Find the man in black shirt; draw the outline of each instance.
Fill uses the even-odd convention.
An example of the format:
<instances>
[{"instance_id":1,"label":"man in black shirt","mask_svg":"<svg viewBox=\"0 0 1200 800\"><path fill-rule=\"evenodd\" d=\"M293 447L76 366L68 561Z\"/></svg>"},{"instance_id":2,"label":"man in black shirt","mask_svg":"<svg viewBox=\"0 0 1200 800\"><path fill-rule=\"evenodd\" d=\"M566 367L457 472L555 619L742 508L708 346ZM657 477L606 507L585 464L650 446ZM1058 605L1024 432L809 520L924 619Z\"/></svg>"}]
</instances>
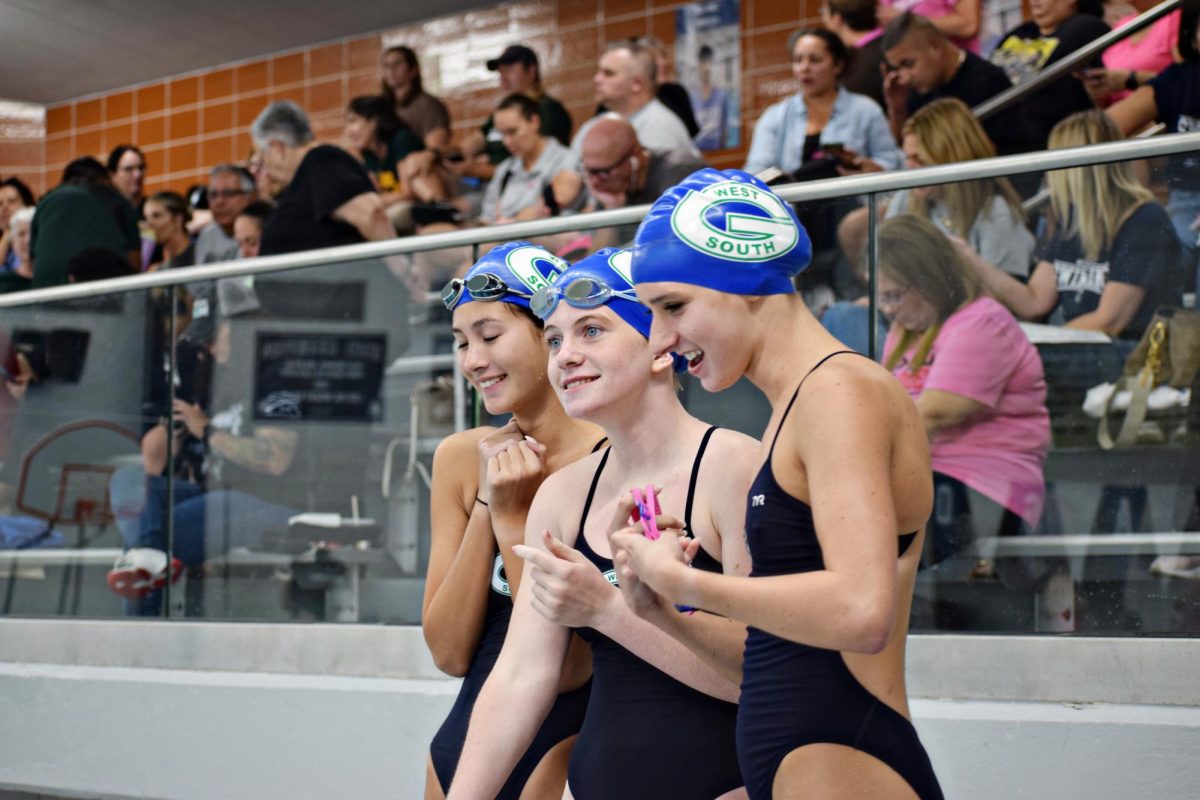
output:
<instances>
[{"instance_id":1,"label":"man in black shirt","mask_svg":"<svg viewBox=\"0 0 1200 800\"><path fill-rule=\"evenodd\" d=\"M926 18L906 11L889 23L882 36L885 74L883 88L889 120L893 133L900 142L904 125L910 115L931 101L944 97L956 97L972 108L1010 88L1011 83L1002 69L956 46ZM1035 143L1017 106L1011 106L981 122L1000 156L1034 150Z\"/></svg>"},{"instance_id":2,"label":"man in black shirt","mask_svg":"<svg viewBox=\"0 0 1200 800\"><path fill-rule=\"evenodd\" d=\"M394 238L395 232L386 215L382 202L362 164L341 148L316 143L306 115L297 105L289 101L279 101L270 104L262 111L252 126L252 138L263 156L263 166L272 181L286 186L263 227L260 255L285 253Z\"/></svg>"}]
</instances>

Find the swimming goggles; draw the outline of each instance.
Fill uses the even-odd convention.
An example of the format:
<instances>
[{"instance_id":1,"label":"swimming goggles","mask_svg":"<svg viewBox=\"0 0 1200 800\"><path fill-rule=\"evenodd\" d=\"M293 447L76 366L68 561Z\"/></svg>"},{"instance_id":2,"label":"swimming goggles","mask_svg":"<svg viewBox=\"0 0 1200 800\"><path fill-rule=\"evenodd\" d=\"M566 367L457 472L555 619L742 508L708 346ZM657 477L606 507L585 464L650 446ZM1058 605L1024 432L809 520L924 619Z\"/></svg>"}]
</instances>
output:
<instances>
[{"instance_id":1,"label":"swimming goggles","mask_svg":"<svg viewBox=\"0 0 1200 800\"><path fill-rule=\"evenodd\" d=\"M614 289L599 279L587 277L576 277L564 284L539 288L530 301L530 308L539 319L546 320L556 308L560 299L565 299L568 304L576 308L585 309L595 308L605 304L614 296L634 302L639 302L637 296L631 291Z\"/></svg>"},{"instance_id":2,"label":"swimming goggles","mask_svg":"<svg viewBox=\"0 0 1200 800\"><path fill-rule=\"evenodd\" d=\"M447 282L441 292L441 299L447 310L453 310L465 291L472 299L482 301L496 301L508 294L527 299L533 297L528 293L514 289L496 274L480 272L466 279L454 278Z\"/></svg>"}]
</instances>

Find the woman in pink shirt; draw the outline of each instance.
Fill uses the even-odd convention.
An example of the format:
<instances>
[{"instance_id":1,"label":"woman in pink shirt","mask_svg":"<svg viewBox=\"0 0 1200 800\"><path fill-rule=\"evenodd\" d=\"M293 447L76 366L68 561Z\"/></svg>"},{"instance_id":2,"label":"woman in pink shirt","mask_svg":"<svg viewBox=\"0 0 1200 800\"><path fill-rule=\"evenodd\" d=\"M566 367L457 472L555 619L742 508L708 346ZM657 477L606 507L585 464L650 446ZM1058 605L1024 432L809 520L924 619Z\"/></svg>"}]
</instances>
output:
<instances>
[{"instance_id":1,"label":"woman in pink shirt","mask_svg":"<svg viewBox=\"0 0 1200 800\"><path fill-rule=\"evenodd\" d=\"M1181 12L1177 10L1159 19L1151 25L1110 46L1102 55L1104 67L1083 70L1081 76L1086 90L1098 107L1104 108L1128 95L1132 90L1154 78L1171 64L1181 60L1176 44L1179 33ZM1129 0L1134 12L1120 19L1114 26L1114 30L1126 25L1138 16L1158 4L1162 0Z\"/></svg>"},{"instance_id":2,"label":"woman in pink shirt","mask_svg":"<svg viewBox=\"0 0 1200 800\"><path fill-rule=\"evenodd\" d=\"M957 46L975 54L980 54L979 35L981 20L981 0L880 0L878 15L879 24L884 27L894 18L907 11L926 17Z\"/></svg>"},{"instance_id":3,"label":"woman in pink shirt","mask_svg":"<svg viewBox=\"0 0 1200 800\"><path fill-rule=\"evenodd\" d=\"M936 502L929 525L934 564L952 555L976 537L1028 533L1038 524L1045 495L1043 465L1051 438L1042 360L1010 312L990 296L947 237L925 219L904 215L884 221L879 230L879 307L893 321L884 349L884 364L901 381L915 401L930 438Z\"/></svg>"}]
</instances>

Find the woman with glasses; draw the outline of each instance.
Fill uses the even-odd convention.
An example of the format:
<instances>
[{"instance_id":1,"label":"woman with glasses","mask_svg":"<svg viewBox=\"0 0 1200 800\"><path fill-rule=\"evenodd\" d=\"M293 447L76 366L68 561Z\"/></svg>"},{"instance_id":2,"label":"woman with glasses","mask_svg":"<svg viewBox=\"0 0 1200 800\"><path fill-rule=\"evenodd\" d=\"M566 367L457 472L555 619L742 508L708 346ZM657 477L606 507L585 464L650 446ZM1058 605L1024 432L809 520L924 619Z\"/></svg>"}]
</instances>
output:
<instances>
[{"instance_id":1,"label":"woman with glasses","mask_svg":"<svg viewBox=\"0 0 1200 800\"><path fill-rule=\"evenodd\" d=\"M456 353L463 373L480 396L489 415L512 414L510 421L501 428L486 426L451 435L440 444L434 456L431 501L432 539L422 612L424 636L439 669L465 679L452 710L432 740L425 798L440 798L453 780L475 699L492 670L507 633L515 593L522 580L522 561L512 550L523 539L528 508L543 479L598 448L604 435L595 425L567 418L547 378L547 351L538 322L528 308L534 290L547 284L568 265L541 248L519 241L494 248L460 279L451 280L443 291L443 302L451 312ZM571 745L581 726L587 701L590 666L586 648L578 640L562 670L555 672L555 685L545 723L500 778L490 797L561 797Z\"/></svg>"},{"instance_id":2,"label":"woman with glasses","mask_svg":"<svg viewBox=\"0 0 1200 800\"><path fill-rule=\"evenodd\" d=\"M698 607L747 624L737 725L737 752L750 800L784 797L942 798L938 782L909 717L904 676L904 652L912 594L932 492L927 432L903 386L878 364L845 349L825 331L793 289L793 279L810 261L809 239L790 208L757 179L743 172L704 170L668 191L651 209L638 232L632 265L637 294L654 311L653 351L677 351L687 359L689 373L711 392L727 388L744 376L766 394L773 410L745 508L745 533L753 567L749 577L690 569L678 541L666 536L653 541L624 531L612 536L621 583L669 603Z\"/></svg>"},{"instance_id":3,"label":"woman with glasses","mask_svg":"<svg viewBox=\"0 0 1200 800\"><path fill-rule=\"evenodd\" d=\"M978 537L1031 534L1040 518L1045 492L1043 466L1050 442L1045 380L1040 356L1008 310L985 292L981 282L950 241L928 222L913 216L899 216L884 222L879 228L879 298L881 310L893 321L884 349L883 363L911 393L930 439L936 503L930 525L933 547L931 563L942 562ZM964 619L939 619L943 627L962 627ZM938 611L953 614L953 607L943 604Z\"/></svg>"},{"instance_id":4,"label":"woman with glasses","mask_svg":"<svg viewBox=\"0 0 1200 800\"><path fill-rule=\"evenodd\" d=\"M740 501L748 482L758 443L742 434L716 429L688 414L675 395L675 357L648 344L650 312L637 301L628 279L629 252L604 249L574 265L534 297L533 308L545 324L545 340L550 350L549 378L569 416L602 424L611 445L548 477L533 502L526 528L526 544L516 550L527 566L506 644L478 700L451 798L492 797L550 707L573 630L592 644L594 679L586 717L571 757L568 784L573 800L600 798L705 800L742 794L733 740L739 654L745 628L724 618L667 607L658 608L681 639L695 643L703 658L666 633L634 615L618 588L607 533L629 523L632 487L646 487L645 526L684 527L694 538L688 553L696 570L745 574L749 566L741 534L743 511ZM653 518L653 500L673 518Z\"/></svg>"}]
</instances>

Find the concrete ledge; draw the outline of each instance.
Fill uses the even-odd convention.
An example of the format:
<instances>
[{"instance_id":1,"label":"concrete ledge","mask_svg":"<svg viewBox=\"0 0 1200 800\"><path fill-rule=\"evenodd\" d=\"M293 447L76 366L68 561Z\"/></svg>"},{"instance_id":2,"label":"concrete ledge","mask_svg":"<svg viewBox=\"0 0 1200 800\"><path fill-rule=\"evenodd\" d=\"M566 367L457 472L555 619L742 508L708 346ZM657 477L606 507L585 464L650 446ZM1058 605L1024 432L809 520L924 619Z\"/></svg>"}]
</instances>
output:
<instances>
[{"instance_id":1,"label":"concrete ledge","mask_svg":"<svg viewBox=\"0 0 1200 800\"><path fill-rule=\"evenodd\" d=\"M315 625L145 621L104 621L0 619L0 662L379 678L434 679L444 677L434 666L418 626ZM1200 663L1200 639L1138 638L1095 638L1064 636L911 635L907 655L909 694L913 697L953 699L1200 706L1200 681L1195 681L1195 665Z\"/></svg>"},{"instance_id":2,"label":"concrete ledge","mask_svg":"<svg viewBox=\"0 0 1200 800\"><path fill-rule=\"evenodd\" d=\"M163 800L259 800L263 798L367 800L422 797L427 744L452 703L458 681L363 678L25 664L0 665L0 788L82 798L153 798ZM948 797L980 800L1087 797L1091 800L1125 800L1131 797L1192 797L1196 784L1190 756L1200 748L1200 709L1141 705L1094 705L917 699L912 704L914 719Z\"/></svg>"}]
</instances>

